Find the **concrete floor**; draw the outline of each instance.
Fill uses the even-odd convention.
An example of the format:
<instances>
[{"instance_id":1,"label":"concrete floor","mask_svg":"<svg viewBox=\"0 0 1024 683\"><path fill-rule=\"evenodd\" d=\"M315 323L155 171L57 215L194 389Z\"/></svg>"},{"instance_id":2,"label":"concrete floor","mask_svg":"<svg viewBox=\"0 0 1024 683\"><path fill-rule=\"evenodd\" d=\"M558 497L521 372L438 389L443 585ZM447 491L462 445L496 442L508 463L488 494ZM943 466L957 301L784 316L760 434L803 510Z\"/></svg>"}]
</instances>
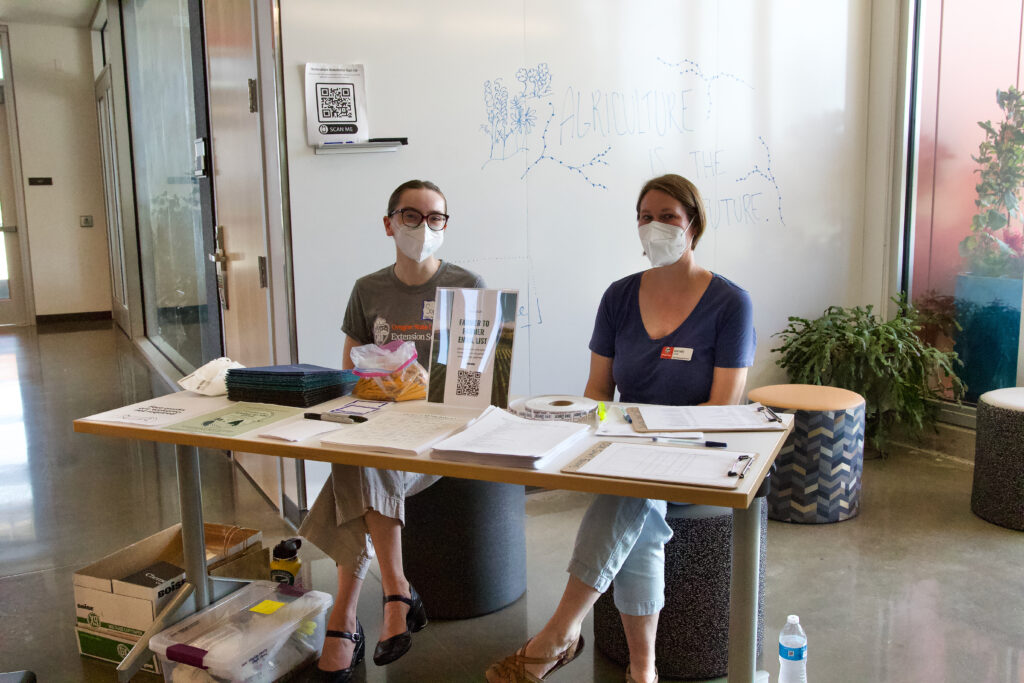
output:
<instances>
[{"instance_id":1,"label":"concrete floor","mask_svg":"<svg viewBox=\"0 0 1024 683\"><path fill-rule=\"evenodd\" d=\"M767 568L767 630L763 667L776 679L775 639L788 613L798 613L809 635L809 679L814 683L1024 683L1024 534L990 525L970 513L971 462L903 448L887 459L866 462L860 516L835 525L800 526L769 522ZM114 681L113 666L77 655L70 573L76 568L178 521L174 462L169 448L72 433L71 420L166 391L124 337L107 323L0 328L0 670L33 669L42 681ZM387 668L361 665L356 681L478 681L490 661L513 650L545 621L562 588L571 541L588 496L544 491L528 496L529 587L525 597L499 613L467 621L435 622L414 637L413 651ZM262 528L266 545L293 533L246 477L221 453L207 452L201 457L205 519ZM624 672L589 647L578 661L552 677L552 681L622 681ZM375 572L363 592L359 612L372 648L380 623L380 585ZM313 550L304 554L316 588L333 592L334 570L331 562Z\"/></svg>"}]
</instances>

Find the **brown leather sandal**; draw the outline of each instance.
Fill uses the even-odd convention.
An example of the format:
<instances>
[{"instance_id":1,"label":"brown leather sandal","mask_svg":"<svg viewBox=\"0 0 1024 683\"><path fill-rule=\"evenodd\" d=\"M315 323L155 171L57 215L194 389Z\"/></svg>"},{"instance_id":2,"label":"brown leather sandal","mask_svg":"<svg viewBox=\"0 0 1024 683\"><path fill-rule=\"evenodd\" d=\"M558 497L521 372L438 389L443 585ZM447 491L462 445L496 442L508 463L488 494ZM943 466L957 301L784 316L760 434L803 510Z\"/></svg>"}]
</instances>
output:
<instances>
[{"instance_id":1,"label":"brown leather sandal","mask_svg":"<svg viewBox=\"0 0 1024 683\"><path fill-rule=\"evenodd\" d=\"M539 683L556 671L572 661L583 651L585 642L581 634L570 646L554 657L548 658L529 657L524 654L529 641L513 654L490 666L485 674L488 683ZM556 662L540 679L524 669L527 664L545 664Z\"/></svg>"}]
</instances>

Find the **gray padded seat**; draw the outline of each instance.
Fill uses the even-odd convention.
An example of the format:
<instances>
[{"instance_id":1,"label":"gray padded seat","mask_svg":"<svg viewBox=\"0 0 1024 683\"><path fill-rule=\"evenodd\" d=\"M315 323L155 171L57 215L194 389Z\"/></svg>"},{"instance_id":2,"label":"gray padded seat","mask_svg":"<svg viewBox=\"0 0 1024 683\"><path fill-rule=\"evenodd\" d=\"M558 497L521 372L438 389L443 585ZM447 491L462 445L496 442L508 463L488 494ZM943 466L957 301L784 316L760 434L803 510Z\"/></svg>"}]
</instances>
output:
<instances>
[{"instance_id":1,"label":"gray padded seat","mask_svg":"<svg viewBox=\"0 0 1024 683\"><path fill-rule=\"evenodd\" d=\"M705 679L723 676L727 674L732 530L732 509L700 505L679 506L669 505L667 520L675 535L665 547L666 576L665 605L660 615L655 648L657 666L662 679ZM624 668L628 663L628 649L619 614L613 603L614 585L598 600L594 610L594 635L596 648ZM764 602L767 507L763 498L757 498L753 505L760 505L761 525L757 652L761 651L764 633Z\"/></svg>"},{"instance_id":2,"label":"gray padded seat","mask_svg":"<svg viewBox=\"0 0 1024 683\"><path fill-rule=\"evenodd\" d=\"M971 502L971 510L984 520L1007 528L1024 531L1024 388L1016 387L985 392L980 398L977 407L975 463Z\"/></svg>"},{"instance_id":3,"label":"gray padded seat","mask_svg":"<svg viewBox=\"0 0 1024 683\"><path fill-rule=\"evenodd\" d=\"M524 486L447 477L406 500L406 522L403 532L403 560L406 576L421 594L429 619L461 619L475 617L500 610L520 598L526 591L525 492Z\"/></svg>"}]
</instances>

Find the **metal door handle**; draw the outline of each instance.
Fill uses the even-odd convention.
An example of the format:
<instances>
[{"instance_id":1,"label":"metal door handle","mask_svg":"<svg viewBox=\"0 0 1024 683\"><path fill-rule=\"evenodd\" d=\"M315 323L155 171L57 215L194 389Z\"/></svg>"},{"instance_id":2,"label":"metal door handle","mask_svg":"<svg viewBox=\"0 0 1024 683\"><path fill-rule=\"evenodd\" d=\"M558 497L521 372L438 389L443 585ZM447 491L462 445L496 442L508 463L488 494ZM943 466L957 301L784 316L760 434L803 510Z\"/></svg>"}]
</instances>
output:
<instances>
[{"instance_id":1,"label":"metal door handle","mask_svg":"<svg viewBox=\"0 0 1024 683\"><path fill-rule=\"evenodd\" d=\"M8 226L0 226L0 232L9 233L13 234L18 232L16 225L10 225Z\"/></svg>"}]
</instances>

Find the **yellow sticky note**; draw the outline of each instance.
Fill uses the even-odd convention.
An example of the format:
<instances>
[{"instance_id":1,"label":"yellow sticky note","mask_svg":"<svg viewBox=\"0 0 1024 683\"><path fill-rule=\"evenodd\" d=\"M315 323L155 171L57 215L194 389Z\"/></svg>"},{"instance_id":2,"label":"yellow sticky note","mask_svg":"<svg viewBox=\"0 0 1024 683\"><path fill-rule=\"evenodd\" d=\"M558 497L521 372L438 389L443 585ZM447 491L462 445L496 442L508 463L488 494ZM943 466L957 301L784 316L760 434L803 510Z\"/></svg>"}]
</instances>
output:
<instances>
[{"instance_id":1,"label":"yellow sticky note","mask_svg":"<svg viewBox=\"0 0 1024 683\"><path fill-rule=\"evenodd\" d=\"M310 621L303 621L300 625L297 631L307 636L311 636L315 634L317 627L316 622Z\"/></svg>"},{"instance_id":2,"label":"yellow sticky note","mask_svg":"<svg viewBox=\"0 0 1024 683\"><path fill-rule=\"evenodd\" d=\"M250 608L250 611L268 615L273 613L285 605L285 603L271 600L265 600Z\"/></svg>"}]
</instances>

